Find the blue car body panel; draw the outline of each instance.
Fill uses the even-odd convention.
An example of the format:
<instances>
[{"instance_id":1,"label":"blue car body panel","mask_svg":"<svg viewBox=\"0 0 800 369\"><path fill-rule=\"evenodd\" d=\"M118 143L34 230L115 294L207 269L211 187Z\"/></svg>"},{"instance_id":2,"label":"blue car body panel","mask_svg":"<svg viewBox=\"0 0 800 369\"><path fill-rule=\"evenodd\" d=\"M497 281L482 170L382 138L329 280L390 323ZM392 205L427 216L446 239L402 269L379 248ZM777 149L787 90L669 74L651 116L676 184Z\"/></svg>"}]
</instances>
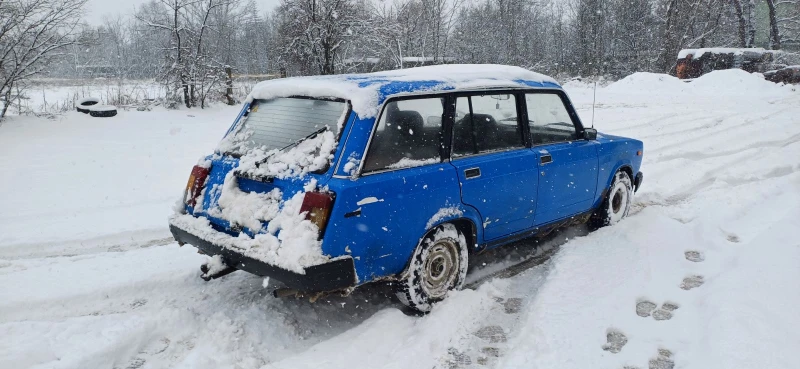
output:
<instances>
[{"instance_id":1,"label":"blue car body panel","mask_svg":"<svg viewBox=\"0 0 800 369\"><path fill-rule=\"evenodd\" d=\"M597 142L580 140L536 146L532 149L538 151L540 155L544 153L551 155L553 161L540 167L540 174L538 198L539 203L533 225L537 226L555 221L581 212L592 207L597 195L597 181L598 171Z\"/></svg>"},{"instance_id":2,"label":"blue car body panel","mask_svg":"<svg viewBox=\"0 0 800 369\"><path fill-rule=\"evenodd\" d=\"M541 227L592 210L600 205L616 171L625 168L634 177L640 170L642 143L634 139L600 134L596 140L580 140L533 146L528 140L527 147L499 152L452 159L446 157L436 164L364 174L358 172L359 165L366 154L378 117L361 117L351 110L341 131L330 167L326 172L288 179L276 179L270 183L239 178L238 186L244 192L268 192L274 188L281 188L284 199L290 198L312 179L317 181L318 188L325 187L336 196L322 241L323 253L332 257L352 256L358 284L398 275L404 271L416 247L431 228L441 223L459 220L471 226L474 239L470 249L483 250L487 245L496 246L519 235L531 234ZM208 218L215 229L234 235L243 231L252 236L258 230L232 229L227 221L208 212L217 204L225 178L238 164L238 159L219 152L207 157L212 163L201 205L185 208L189 214ZM393 96L413 94L446 94L449 88L438 88L439 81L390 81L360 75L350 77L364 87L381 83L378 104L382 105ZM564 92L559 85L549 82L519 81L533 89L546 89ZM226 134L231 134L248 109L247 103ZM480 175L468 178L467 171L478 168ZM548 155L552 161L543 164L543 155Z\"/></svg>"},{"instance_id":3,"label":"blue car body panel","mask_svg":"<svg viewBox=\"0 0 800 369\"><path fill-rule=\"evenodd\" d=\"M483 231L483 241L495 240L531 226L537 204L538 164L538 153L526 148L456 159L450 161L457 170L457 175L461 185L461 201L476 208L482 220L479 224ZM470 170L478 170L479 176L469 179L465 173Z\"/></svg>"}]
</instances>

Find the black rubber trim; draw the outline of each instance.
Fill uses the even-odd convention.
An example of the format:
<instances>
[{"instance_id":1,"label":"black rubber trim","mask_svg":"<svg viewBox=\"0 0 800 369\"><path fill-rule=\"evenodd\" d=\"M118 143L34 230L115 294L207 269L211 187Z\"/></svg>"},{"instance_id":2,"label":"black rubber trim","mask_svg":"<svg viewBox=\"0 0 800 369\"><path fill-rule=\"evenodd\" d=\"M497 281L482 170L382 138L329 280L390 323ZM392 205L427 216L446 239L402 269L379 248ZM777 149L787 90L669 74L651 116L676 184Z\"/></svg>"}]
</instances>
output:
<instances>
[{"instance_id":1,"label":"black rubber trim","mask_svg":"<svg viewBox=\"0 0 800 369\"><path fill-rule=\"evenodd\" d=\"M361 215L362 213L361 209L360 208L356 210L355 211L349 212L344 215L344 218L356 217Z\"/></svg>"},{"instance_id":2,"label":"black rubber trim","mask_svg":"<svg viewBox=\"0 0 800 369\"><path fill-rule=\"evenodd\" d=\"M298 274L249 257L202 239L182 229L170 224L170 230L176 240L180 243L186 243L194 246L207 255L220 255L232 267L258 276L274 278L290 288L303 292L315 292L334 291L356 286L356 277L353 258L345 258L314 266L305 269L305 274Z\"/></svg>"},{"instance_id":3,"label":"black rubber trim","mask_svg":"<svg viewBox=\"0 0 800 369\"><path fill-rule=\"evenodd\" d=\"M640 172L636 174L634 182L634 192L637 192L639 188L640 188L643 181L643 174L644 173Z\"/></svg>"},{"instance_id":4,"label":"black rubber trim","mask_svg":"<svg viewBox=\"0 0 800 369\"><path fill-rule=\"evenodd\" d=\"M535 228L523 231L498 239L486 242L482 248L482 250L490 249L502 245L518 241L523 239L541 235L545 235L556 229L570 226L574 224L585 223L594 211L594 208L592 210L559 220L554 221L546 224L540 225Z\"/></svg>"}]
</instances>

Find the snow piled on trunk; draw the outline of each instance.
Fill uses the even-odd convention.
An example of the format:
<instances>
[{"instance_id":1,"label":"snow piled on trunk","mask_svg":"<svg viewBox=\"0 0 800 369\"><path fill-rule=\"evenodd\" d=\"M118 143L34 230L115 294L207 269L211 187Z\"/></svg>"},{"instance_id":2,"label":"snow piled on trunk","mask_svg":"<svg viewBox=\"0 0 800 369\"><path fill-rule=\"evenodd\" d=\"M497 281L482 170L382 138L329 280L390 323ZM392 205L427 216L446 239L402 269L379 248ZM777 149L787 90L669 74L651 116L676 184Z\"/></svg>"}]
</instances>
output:
<instances>
[{"instance_id":1,"label":"snow piled on trunk","mask_svg":"<svg viewBox=\"0 0 800 369\"><path fill-rule=\"evenodd\" d=\"M255 231L261 230L262 226L262 222L267 222L275 218L279 213L283 195L280 189L276 188L267 193L249 192L241 191L238 186L238 181L232 170L226 176L218 201L218 206L208 210L209 215L228 220L232 226L243 226Z\"/></svg>"},{"instance_id":2,"label":"snow piled on trunk","mask_svg":"<svg viewBox=\"0 0 800 369\"><path fill-rule=\"evenodd\" d=\"M248 97L247 101L295 96L338 98L350 100L353 111L363 118L375 117L378 112L381 87L392 82L429 81L439 83L431 90L440 90L458 88L484 87L488 85L500 87L526 87L522 81L544 82L558 84L555 80L547 76L518 67L491 64L473 65L450 64L362 74L286 78L269 80L257 84Z\"/></svg>"},{"instance_id":3,"label":"snow piled on trunk","mask_svg":"<svg viewBox=\"0 0 800 369\"><path fill-rule=\"evenodd\" d=\"M217 231L212 227L208 219L187 214L176 214L170 217L170 223L205 240L252 258L300 274L305 274L305 268L331 261L330 257L323 255L321 247L321 242L318 238L318 227L305 218L305 213L300 212L305 192L299 192L284 202L275 201L270 209L280 207L280 211L275 211L267 227L267 233L259 233L251 237L242 232L237 238ZM241 204L254 197L249 194L236 200L236 204ZM259 221L258 227L253 229L262 229ZM258 202L262 199L254 199Z\"/></svg>"}]
</instances>

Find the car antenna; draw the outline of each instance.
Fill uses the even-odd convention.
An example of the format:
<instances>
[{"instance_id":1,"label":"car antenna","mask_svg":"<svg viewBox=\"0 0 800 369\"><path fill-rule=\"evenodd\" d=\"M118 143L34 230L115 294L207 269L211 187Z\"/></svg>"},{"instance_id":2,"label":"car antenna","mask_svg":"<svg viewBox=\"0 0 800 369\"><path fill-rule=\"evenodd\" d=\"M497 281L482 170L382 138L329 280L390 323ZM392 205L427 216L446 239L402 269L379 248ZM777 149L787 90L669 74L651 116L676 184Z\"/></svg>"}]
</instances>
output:
<instances>
[{"instance_id":1,"label":"car antenna","mask_svg":"<svg viewBox=\"0 0 800 369\"><path fill-rule=\"evenodd\" d=\"M597 80L594 81L593 98L592 111L591 128L594 128L595 108L596 98Z\"/></svg>"}]
</instances>

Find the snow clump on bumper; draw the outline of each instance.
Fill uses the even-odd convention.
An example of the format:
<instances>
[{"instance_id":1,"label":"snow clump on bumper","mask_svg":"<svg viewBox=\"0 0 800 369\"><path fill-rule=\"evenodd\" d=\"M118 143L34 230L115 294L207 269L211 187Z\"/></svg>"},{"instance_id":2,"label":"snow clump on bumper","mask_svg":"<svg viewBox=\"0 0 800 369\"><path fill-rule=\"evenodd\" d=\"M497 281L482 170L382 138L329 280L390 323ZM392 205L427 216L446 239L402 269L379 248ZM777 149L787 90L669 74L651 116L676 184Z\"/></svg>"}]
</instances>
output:
<instances>
[{"instance_id":1,"label":"snow clump on bumper","mask_svg":"<svg viewBox=\"0 0 800 369\"><path fill-rule=\"evenodd\" d=\"M258 233L253 238L244 233L240 233L237 237L215 230L208 219L204 217L197 217L187 214L175 214L169 218L170 224L209 242L248 257L300 274L305 274L305 268L329 262L331 258L322 254L321 242L318 238L318 227L305 218L305 214L299 212L303 201L304 193L300 192L296 194L290 199L284 202L281 210L270 222L267 227L267 233Z\"/></svg>"}]
</instances>

